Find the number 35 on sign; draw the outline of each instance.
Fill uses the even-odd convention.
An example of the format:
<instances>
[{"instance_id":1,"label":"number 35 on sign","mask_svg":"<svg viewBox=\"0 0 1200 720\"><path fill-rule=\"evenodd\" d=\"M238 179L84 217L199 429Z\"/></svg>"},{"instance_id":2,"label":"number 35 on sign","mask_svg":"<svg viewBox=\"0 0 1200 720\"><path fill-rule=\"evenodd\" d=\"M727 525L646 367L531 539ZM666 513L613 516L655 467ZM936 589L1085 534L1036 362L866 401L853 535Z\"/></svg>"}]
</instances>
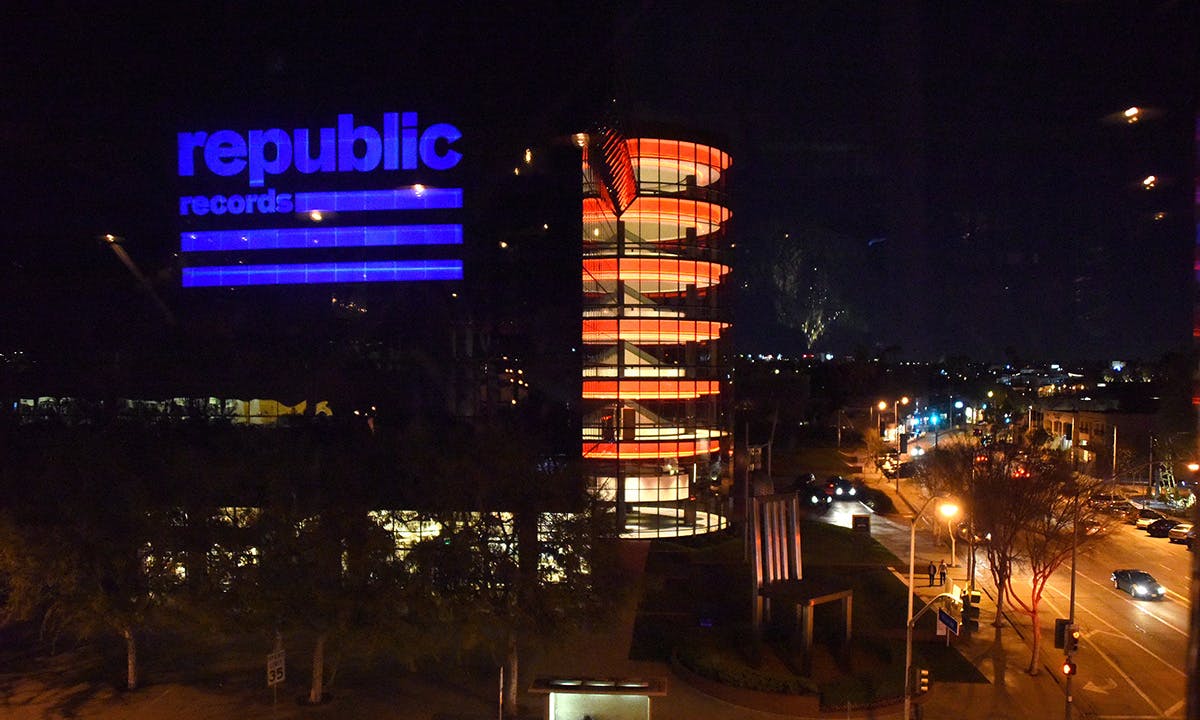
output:
<instances>
[{"instance_id":1,"label":"number 35 on sign","mask_svg":"<svg viewBox=\"0 0 1200 720\"><path fill-rule=\"evenodd\" d=\"M286 676L285 669L285 655L284 651L280 650L268 654L266 667L267 673L267 683L268 687L273 687L284 682Z\"/></svg>"}]
</instances>

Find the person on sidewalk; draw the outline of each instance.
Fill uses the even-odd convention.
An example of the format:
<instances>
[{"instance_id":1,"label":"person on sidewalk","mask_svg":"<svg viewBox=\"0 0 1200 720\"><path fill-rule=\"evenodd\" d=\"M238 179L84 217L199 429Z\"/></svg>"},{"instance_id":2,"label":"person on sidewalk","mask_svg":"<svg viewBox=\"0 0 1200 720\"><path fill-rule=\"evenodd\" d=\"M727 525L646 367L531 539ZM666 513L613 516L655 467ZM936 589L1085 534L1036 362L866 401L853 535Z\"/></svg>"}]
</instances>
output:
<instances>
[{"instance_id":1,"label":"person on sidewalk","mask_svg":"<svg viewBox=\"0 0 1200 720\"><path fill-rule=\"evenodd\" d=\"M939 568L940 584L944 587L947 581L947 566L943 558L939 564Z\"/></svg>"},{"instance_id":2,"label":"person on sidewalk","mask_svg":"<svg viewBox=\"0 0 1200 720\"><path fill-rule=\"evenodd\" d=\"M931 587L935 585L937 569L932 560L929 563L927 571L929 579L929 586Z\"/></svg>"}]
</instances>

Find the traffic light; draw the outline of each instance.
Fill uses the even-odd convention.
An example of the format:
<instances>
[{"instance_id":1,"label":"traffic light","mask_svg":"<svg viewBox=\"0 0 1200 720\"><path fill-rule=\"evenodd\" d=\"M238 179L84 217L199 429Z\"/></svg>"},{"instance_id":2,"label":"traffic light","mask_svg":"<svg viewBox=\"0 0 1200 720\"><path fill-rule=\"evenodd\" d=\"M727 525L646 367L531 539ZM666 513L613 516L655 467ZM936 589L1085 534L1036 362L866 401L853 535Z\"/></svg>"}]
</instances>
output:
<instances>
[{"instance_id":1,"label":"traffic light","mask_svg":"<svg viewBox=\"0 0 1200 720\"><path fill-rule=\"evenodd\" d=\"M1065 645L1064 649L1067 655L1074 654L1078 649L1079 640L1082 635L1077 625L1070 624L1066 627L1065 634Z\"/></svg>"},{"instance_id":2,"label":"traffic light","mask_svg":"<svg viewBox=\"0 0 1200 720\"><path fill-rule=\"evenodd\" d=\"M1075 675L1077 671L1077 667L1075 662L1069 658L1063 660L1062 671L1065 676L1071 676Z\"/></svg>"},{"instance_id":3,"label":"traffic light","mask_svg":"<svg viewBox=\"0 0 1200 720\"><path fill-rule=\"evenodd\" d=\"M930 688L930 674L929 669L921 668L917 670L916 694L922 694L928 692Z\"/></svg>"},{"instance_id":4,"label":"traffic light","mask_svg":"<svg viewBox=\"0 0 1200 720\"><path fill-rule=\"evenodd\" d=\"M964 602L961 613L962 625L965 629L972 630L979 630L979 624L980 610L977 606Z\"/></svg>"},{"instance_id":5,"label":"traffic light","mask_svg":"<svg viewBox=\"0 0 1200 720\"><path fill-rule=\"evenodd\" d=\"M1066 645L1066 633L1067 629L1070 625L1070 620L1066 618L1055 618L1054 637L1054 647L1057 649L1064 649Z\"/></svg>"},{"instance_id":6,"label":"traffic light","mask_svg":"<svg viewBox=\"0 0 1200 720\"><path fill-rule=\"evenodd\" d=\"M1069 619L1065 618L1059 618L1055 620L1054 640L1055 647L1064 650L1066 655L1071 655L1077 651L1081 632L1078 626L1071 623Z\"/></svg>"}]
</instances>

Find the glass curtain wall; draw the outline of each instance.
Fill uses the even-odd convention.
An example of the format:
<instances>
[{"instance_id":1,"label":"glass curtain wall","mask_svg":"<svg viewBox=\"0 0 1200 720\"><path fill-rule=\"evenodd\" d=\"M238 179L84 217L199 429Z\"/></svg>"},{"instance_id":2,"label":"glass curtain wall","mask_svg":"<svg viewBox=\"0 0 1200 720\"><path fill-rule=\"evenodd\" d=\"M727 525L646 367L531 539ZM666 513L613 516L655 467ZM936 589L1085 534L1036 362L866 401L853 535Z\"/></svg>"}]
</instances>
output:
<instances>
[{"instance_id":1,"label":"glass curtain wall","mask_svg":"<svg viewBox=\"0 0 1200 720\"><path fill-rule=\"evenodd\" d=\"M625 536L671 536L709 532L725 526L724 514L706 490L718 478L731 442L725 423L721 396L725 375L722 333L730 326L722 298L722 283L730 271L727 259L725 176L731 157L718 149L690 142L642 138L624 140L636 182L636 193L621 211L588 159L590 147L585 145L583 172L583 454L591 483L603 499L614 504L618 526Z\"/></svg>"}]
</instances>

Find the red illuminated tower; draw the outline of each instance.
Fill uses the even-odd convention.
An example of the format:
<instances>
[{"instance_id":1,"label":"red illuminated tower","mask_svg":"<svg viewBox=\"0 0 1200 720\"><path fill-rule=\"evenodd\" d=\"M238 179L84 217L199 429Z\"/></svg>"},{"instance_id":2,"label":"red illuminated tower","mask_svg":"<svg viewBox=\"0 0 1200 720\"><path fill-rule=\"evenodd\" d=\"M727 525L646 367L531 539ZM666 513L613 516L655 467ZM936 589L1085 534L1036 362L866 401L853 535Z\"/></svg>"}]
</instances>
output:
<instances>
[{"instance_id":1,"label":"red illuminated tower","mask_svg":"<svg viewBox=\"0 0 1200 720\"><path fill-rule=\"evenodd\" d=\"M666 139L624 138L611 127L577 139L583 148L583 438L582 453L588 478L603 499L614 503L619 530L625 535L646 537L695 534L725 526L714 499L697 500L697 494L727 472L731 443L722 403L722 388L726 382L722 335L729 325L722 302L722 281L728 276L726 224L730 218L725 196L725 176L732 160L724 151L697 143Z\"/></svg>"}]
</instances>

